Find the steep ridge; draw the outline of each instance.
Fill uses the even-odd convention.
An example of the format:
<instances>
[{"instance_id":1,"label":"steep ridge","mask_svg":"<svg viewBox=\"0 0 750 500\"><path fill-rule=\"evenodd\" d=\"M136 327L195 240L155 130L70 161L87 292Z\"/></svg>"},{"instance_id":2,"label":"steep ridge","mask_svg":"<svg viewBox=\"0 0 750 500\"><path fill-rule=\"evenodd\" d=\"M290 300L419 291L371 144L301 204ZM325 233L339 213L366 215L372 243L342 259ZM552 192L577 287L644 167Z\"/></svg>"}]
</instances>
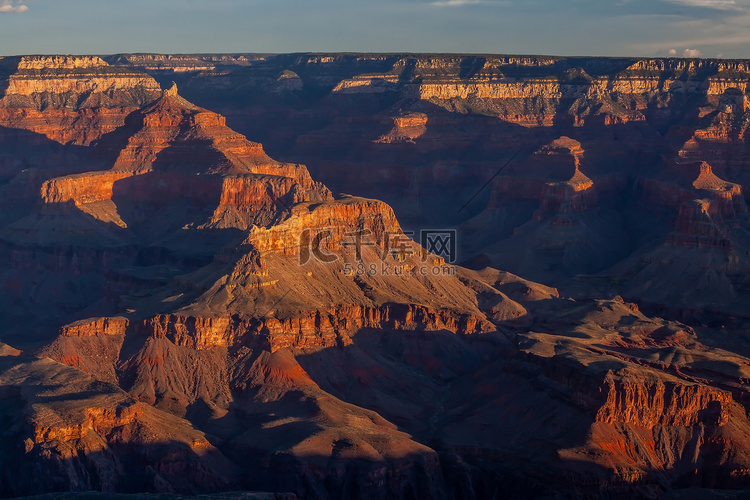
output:
<instances>
[{"instance_id":1,"label":"steep ridge","mask_svg":"<svg viewBox=\"0 0 750 500\"><path fill-rule=\"evenodd\" d=\"M101 382L79 371L46 359L34 358L2 344L0 357L3 404L2 417L6 431L0 455L3 464L0 488L4 497L62 491L85 491L94 489L105 492L134 491L189 494L227 488L235 481L233 465L208 442L204 434L196 430L186 421L138 402L114 385Z\"/></svg>"},{"instance_id":2,"label":"steep ridge","mask_svg":"<svg viewBox=\"0 0 750 500\"><path fill-rule=\"evenodd\" d=\"M38 288L29 297L51 308L49 321L59 321L61 275L91 290L76 299L95 302L96 289L108 289L112 274L131 275L130 295L103 297L121 316L70 325L44 353L107 382L119 384L143 402L214 427L219 439L231 453L249 456L235 461L250 470L275 471L277 461L261 462L278 453L290 474L243 477L243 487L287 484L302 492L312 486L314 495L328 495L316 481L320 466L335 480L330 488L342 488L357 478L357 487L367 488L362 476L370 476L374 486L390 475L386 489L425 492L440 487L437 453L419 444L377 415L328 395L303 376L283 350L288 347L327 347L326 335L335 335L334 343L352 343L348 336L365 327L419 328L474 332L490 328L471 293L444 262L417 246L404 248L403 258L396 255L391 238L405 239L390 208L381 202L348 197L335 201L325 187L312 181L304 166L278 163L265 156L259 144L249 142L226 127L221 116L200 109L181 98L173 87L152 103L130 114L123 125L94 146L100 156L112 158L112 169L53 178L43 183L35 212L6 227L5 239L24 252L12 251L8 274L24 284L36 281L23 265L40 265L36 274L52 288L46 297ZM154 271L139 261L144 247L156 243L167 246L175 258L187 259L199 253L211 255L226 244L209 266L191 264L196 271L184 275L187 266L160 262L162 278L144 282L136 277ZM301 427L319 431L299 443L267 430L284 425L301 409L312 420ZM59 259L57 273L51 273L33 253L62 246L70 250ZM366 263L400 268L385 275L361 275L346 267ZM304 241L313 255L307 268L301 264ZM270 309L293 291L298 299L285 301L281 312ZM254 423L276 412L283 415L278 422ZM353 234L364 239L362 248L348 244ZM426 274L411 275L416 266L431 266ZM17 290L7 291L11 297L20 298ZM338 275L339 286L328 280ZM322 230L326 236L313 243ZM328 261L337 252L342 258Z\"/></svg>"},{"instance_id":3,"label":"steep ridge","mask_svg":"<svg viewBox=\"0 0 750 500\"><path fill-rule=\"evenodd\" d=\"M441 480L436 452L415 442L379 415L351 405L322 391L289 354L289 348L321 349L352 344L351 336L364 328L447 330L470 333L493 328L476 306L474 295L453 274L444 274L442 260L415 247L414 255L401 259L388 254L385 238L402 236L391 210L381 202L351 198L321 203L298 203L289 218L266 229L254 227L239 248L221 253L211 265L179 278L174 283L120 303L129 319L96 320L90 326L79 322L64 329L62 335L44 353L107 380L114 379L141 401L201 423L222 441L222 445L247 468L264 470L264 479L248 478L247 488L291 487L300 494L327 497L334 489L356 487L368 492L368 485L384 484L372 490L375 498L383 488L389 491L439 492ZM326 243L314 249L339 258L327 263L312 259L305 265L300 263L300 232L329 230ZM352 231L378 238L376 247L346 248L346 233ZM173 297L174 313L137 319L149 314L164 298ZM314 483L312 492L307 485L321 472L329 478L328 493ZM180 294L185 290L207 290L181 308ZM378 263L378 274L358 274L355 266ZM411 272L419 266L429 270L424 274ZM390 274L380 274L383 265L391 268ZM299 420L298 431L286 427ZM274 473L280 466L289 473ZM268 420L269 415L278 415L278 420Z\"/></svg>"},{"instance_id":4,"label":"steep ridge","mask_svg":"<svg viewBox=\"0 0 750 500\"><path fill-rule=\"evenodd\" d=\"M661 481L695 484L695 463L715 463L718 471L726 466L718 464L730 456L727 465L745 452L729 450L743 445L745 433L728 421L745 422L745 410L733 401L729 383L719 390L713 386L745 364L701 344L693 331L644 317L634 306L618 300L590 304L559 302L553 315L549 303L526 305L530 311L545 311L533 328L517 337L518 352L523 354L502 370L498 363L490 364L464 381L460 379L445 402L445 408L457 407L444 415L446 444L469 463L488 459L500 450L520 462L536 461L539 456L556 456L540 485L528 476L525 490L545 484L565 485L583 495L589 485L606 483L607 469L617 470L618 482L608 484L608 495L652 495L661 489ZM707 482L728 484L745 474L739 469L733 473L716 473ZM492 426L495 432L480 437L467 432L467 428ZM709 374L723 363L726 359L726 369ZM502 466L495 466L495 473L508 473ZM465 414L471 415L465 423L460 417ZM504 386L501 394L492 387Z\"/></svg>"},{"instance_id":5,"label":"steep ridge","mask_svg":"<svg viewBox=\"0 0 750 500\"><path fill-rule=\"evenodd\" d=\"M124 126L97 146L102 151L116 153L115 165L108 171L86 173L49 180L42 185L42 202L48 204L72 202L79 210L96 218L126 228L128 224L121 219L113 218L118 212L112 209L113 198L124 198L131 202L158 200L164 206L174 200L187 198L204 208L213 203L217 204L214 214L207 222L210 226L227 225L226 219L233 217L232 222L243 229L254 223L265 224L274 218L274 211L283 211L285 203L289 205L302 201L324 200L331 195L320 184L313 182L304 166L275 162L264 153L260 144L253 143L227 128L223 117L197 107L180 97L174 85L153 103L129 115ZM138 224L138 214L130 214Z\"/></svg>"},{"instance_id":6,"label":"steep ridge","mask_svg":"<svg viewBox=\"0 0 750 500\"><path fill-rule=\"evenodd\" d=\"M227 329L251 330L258 322L212 321L164 318L133 324L123 320L97 320L69 326L45 352L58 360L74 351L83 370L95 371L85 346L108 345L107 336L138 335L141 339L110 358L121 383L139 399L188 418L221 439L216 443L229 457L274 456L265 482L248 484L253 488L276 489L284 483L301 495L326 498L333 493L309 490L311 459L341 464L324 472L337 486L369 484L370 478L386 476L385 488L397 496L440 494L447 488L463 488L462 498L492 496L511 484L521 492L548 487L591 494L610 492L652 494L668 484L732 487L746 485L748 420L743 405L749 401L744 381L750 359L711 347L704 342L718 340L678 324L647 317L621 299L588 303L556 298L556 291L489 268L483 272L461 271L460 279L480 296L486 308L494 300L516 300L526 314L512 321L513 341L498 333L458 337L446 330L414 332L408 323L356 329L356 333L328 340L326 331L341 335L347 325L316 320L294 327L296 342L272 344L281 333L267 319L259 335L267 334L271 345L251 340L257 333L236 336L226 348ZM406 439L387 422L392 421L419 441L437 443L440 456ZM401 463L399 476L381 461ZM275 306L283 326L284 300ZM415 453L428 459L409 466ZM244 466L267 467L245 458ZM338 318L352 318L351 312L339 311ZM374 462L366 467L359 461L363 456ZM366 414L352 404L379 412ZM306 431L303 422L315 423Z\"/></svg>"},{"instance_id":7,"label":"steep ridge","mask_svg":"<svg viewBox=\"0 0 750 500\"><path fill-rule=\"evenodd\" d=\"M152 77L131 69L111 67L98 57L54 56L0 57L0 190L3 210L2 225L17 219L38 201L40 188L43 182L53 177L92 170L92 165L97 165L98 159L92 157L89 146L123 125L129 114L156 99L161 93L159 85Z\"/></svg>"}]
</instances>

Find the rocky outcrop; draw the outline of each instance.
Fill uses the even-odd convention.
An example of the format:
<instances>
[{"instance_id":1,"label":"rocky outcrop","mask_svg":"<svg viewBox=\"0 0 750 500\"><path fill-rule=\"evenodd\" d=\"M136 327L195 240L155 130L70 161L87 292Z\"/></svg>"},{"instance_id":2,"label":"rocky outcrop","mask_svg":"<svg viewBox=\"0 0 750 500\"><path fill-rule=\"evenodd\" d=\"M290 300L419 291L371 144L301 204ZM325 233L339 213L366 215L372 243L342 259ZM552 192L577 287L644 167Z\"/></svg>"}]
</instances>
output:
<instances>
[{"instance_id":1,"label":"rocky outcrop","mask_svg":"<svg viewBox=\"0 0 750 500\"><path fill-rule=\"evenodd\" d=\"M721 179L714 174L710 165L702 161L700 168L700 172L698 177L692 184L696 190L709 192L719 205L719 211L723 217L729 218L733 218L741 216L747 212L747 206L743 196L741 186Z\"/></svg>"},{"instance_id":2,"label":"rocky outcrop","mask_svg":"<svg viewBox=\"0 0 750 500\"><path fill-rule=\"evenodd\" d=\"M570 180L556 183L548 183L543 190L542 195L542 200L540 209L544 212L559 212L563 213L572 212L585 212L591 207L596 207L596 197L593 191L594 183L584 174L577 168Z\"/></svg>"},{"instance_id":3,"label":"rocky outcrop","mask_svg":"<svg viewBox=\"0 0 750 500\"><path fill-rule=\"evenodd\" d=\"M102 172L78 174L49 180L44 182L41 189L41 199L43 203L52 204L71 202L79 207L89 203L94 203L112 199L114 183L130 175L126 172L106 171Z\"/></svg>"},{"instance_id":4,"label":"rocky outcrop","mask_svg":"<svg viewBox=\"0 0 750 500\"><path fill-rule=\"evenodd\" d=\"M697 199L681 204L675 225L675 232L671 233L668 239L668 244L675 245L692 246L732 250L732 244L728 234L728 228L725 224L715 201L704 199Z\"/></svg>"},{"instance_id":5,"label":"rocky outcrop","mask_svg":"<svg viewBox=\"0 0 750 500\"><path fill-rule=\"evenodd\" d=\"M63 366L48 359L3 356L0 360L4 402L2 417L12 430L8 434L0 452L3 468L1 484L3 495L36 494L65 491L82 491L94 489L106 492L123 491L131 488L139 491L192 493L227 487L233 479L229 463L208 441L202 433L194 430L188 422L137 402L113 385L97 381L77 370ZM123 482L124 475L128 477L129 485ZM187 483L184 474L192 476Z\"/></svg>"},{"instance_id":6,"label":"rocky outcrop","mask_svg":"<svg viewBox=\"0 0 750 500\"><path fill-rule=\"evenodd\" d=\"M674 245L694 246L724 249L728 251L732 249L732 243L729 237L729 229L740 225L740 220L747 212L747 207L739 185L722 180L713 173L711 166L704 162L700 166L700 171L698 177L691 185L707 197L683 202L680 206L675 225L675 231L669 235L668 243Z\"/></svg>"},{"instance_id":7,"label":"rocky outcrop","mask_svg":"<svg viewBox=\"0 0 750 500\"><path fill-rule=\"evenodd\" d=\"M122 93L114 98L120 99L129 92L133 91L158 93L159 88L154 79L143 73L133 72L110 66L98 57L62 56L25 56L18 58L16 72L10 75L4 100L17 102L18 96L26 96L35 100L45 94L62 96L67 93L90 97L97 94L111 94ZM89 100L89 104L84 102L83 107L99 107ZM12 60L6 58L1 62L12 65Z\"/></svg>"},{"instance_id":8,"label":"rocky outcrop","mask_svg":"<svg viewBox=\"0 0 750 500\"><path fill-rule=\"evenodd\" d=\"M659 426L677 426L688 427L704 423L720 426L727 424L729 419L729 409L733 403L730 393L706 386L683 384L658 380L639 380L625 377L619 380L609 376L605 383L606 402L597 412L596 421L611 424L628 424L649 429Z\"/></svg>"},{"instance_id":9,"label":"rocky outcrop","mask_svg":"<svg viewBox=\"0 0 750 500\"><path fill-rule=\"evenodd\" d=\"M126 115L159 97L160 89L158 83L151 77L138 71L110 66L98 57L64 56L26 56L0 59L0 65L10 73L7 79L4 95L0 101L0 127L20 128L44 135L51 140L64 144L88 145L123 125Z\"/></svg>"},{"instance_id":10,"label":"rocky outcrop","mask_svg":"<svg viewBox=\"0 0 750 500\"><path fill-rule=\"evenodd\" d=\"M278 163L269 158L260 145L249 141L226 126L224 117L196 107L179 96L176 86L165 91L156 102L130 115L125 125L117 134L100 145L101 151L111 151L120 140L127 144L117 153L112 170L71 175L46 181L41 188L42 202L46 204L62 204L70 202L83 212L103 222L112 222L124 228L133 223L132 217L117 208L117 200L124 199L137 203L165 204L186 198L202 206L216 206L213 215L208 221L195 221L214 228L238 227L246 229L253 224L266 225L279 212L283 212L296 203L327 199L331 195L324 186L313 181L303 165Z\"/></svg>"},{"instance_id":11,"label":"rocky outcrop","mask_svg":"<svg viewBox=\"0 0 750 500\"><path fill-rule=\"evenodd\" d=\"M386 134L376 139L376 143L412 143L426 133L428 119L427 115L420 113L414 113L404 116L393 117L393 128Z\"/></svg>"},{"instance_id":12,"label":"rocky outcrop","mask_svg":"<svg viewBox=\"0 0 750 500\"><path fill-rule=\"evenodd\" d=\"M293 208L289 217L280 224L267 228L252 227L245 241L260 252L276 252L282 255L297 256L305 247L310 248L314 239L317 250L340 251L344 243L353 244L357 233L368 239L367 246L376 246L383 249L388 236L395 237L401 234L401 230L393 210L383 202L347 196L333 202L319 203L303 203Z\"/></svg>"},{"instance_id":13,"label":"rocky outcrop","mask_svg":"<svg viewBox=\"0 0 750 500\"><path fill-rule=\"evenodd\" d=\"M259 319L234 315L230 317L206 318L175 315L163 315L132 323L124 319L101 318L93 321L83 320L62 328L60 336L80 338L124 335L128 334L152 337L159 339L166 338L175 345L201 350L217 347L239 347L243 346L266 349L272 352L287 348L298 349L319 349L352 344L350 336L363 329L379 329L437 331L445 330L459 334L470 334L479 332L488 326L482 318L453 310L432 310L425 307L410 305L390 305L374 308L355 305L342 305L326 311L301 311L297 317ZM56 355L58 361L73 366L77 364Z\"/></svg>"},{"instance_id":14,"label":"rocky outcrop","mask_svg":"<svg viewBox=\"0 0 750 500\"><path fill-rule=\"evenodd\" d=\"M572 156L574 169L571 178L557 182L546 183L542 191L541 197L540 212L534 217L544 217L540 213L549 212L558 214L556 218L556 224L568 224L572 219L565 215L574 212L584 212L596 206L596 198L593 181L580 171L581 159L584 153L580 143L567 137L562 137L541 149L536 155L544 155L551 158L545 160L559 169L564 162L562 155Z\"/></svg>"},{"instance_id":15,"label":"rocky outcrop","mask_svg":"<svg viewBox=\"0 0 750 500\"><path fill-rule=\"evenodd\" d=\"M78 338L87 337L95 337L119 335L124 335L129 322L124 318L97 318L92 320L81 320L65 326L61 328L60 335L64 337L74 337Z\"/></svg>"},{"instance_id":16,"label":"rocky outcrop","mask_svg":"<svg viewBox=\"0 0 750 500\"><path fill-rule=\"evenodd\" d=\"M541 211L554 212L560 211L563 202L575 206L574 211L585 211L588 197L595 204L593 193L593 181L581 172L581 161L584 155L584 151L579 141L563 136L541 147L526 159L511 166L509 171L495 181L489 205L490 208L498 208L506 201L525 199L539 200Z\"/></svg>"}]
</instances>

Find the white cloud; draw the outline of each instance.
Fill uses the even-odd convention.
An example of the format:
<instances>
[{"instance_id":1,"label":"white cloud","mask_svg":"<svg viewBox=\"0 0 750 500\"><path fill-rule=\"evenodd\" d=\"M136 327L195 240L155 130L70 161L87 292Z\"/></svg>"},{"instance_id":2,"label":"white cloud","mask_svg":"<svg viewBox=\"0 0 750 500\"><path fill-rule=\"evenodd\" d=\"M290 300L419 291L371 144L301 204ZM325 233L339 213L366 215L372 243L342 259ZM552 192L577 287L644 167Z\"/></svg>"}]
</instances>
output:
<instances>
[{"instance_id":1,"label":"white cloud","mask_svg":"<svg viewBox=\"0 0 750 500\"><path fill-rule=\"evenodd\" d=\"M662 53L665 47L685 47L698 48L705 52L710 50L723 53L725 57L746 57L747 47L750 42L750 30L746 27L750 26L750 14L733 14L722 16L718 19L695 19L672 22L666 21L662 27L664 33L669 33L673 36L668 38L629 45L630 50L635 53L643 53L647 54Z\"/></svg>"},{"instance_id":2,"label":"white cloud","mask_svg":"<svg viewBox=\"0 0 750 500\"><path fill-rule=\"evenodd\" d=\"M2 0L0 3L0 13L19 13L27 11L28 7L21 2L10 0Z\"/></svg>"},{"instance_id":3,"label":"white cloud","mask_svg":"<svg viewBox=\"0 0 750 500\"><path fill-rule=\"evenodd\" d=\"M674 57L678 54L677 53L676 49L672 48L668 49L664 49L660 48L660 49L654 52L654 56L657 57Z\"/></svg>"},{"instance_id":4,"label":"white cloud","mask_svg":"<svg viewBox=\"0 0 750 500\"><path fill-rule=\"evenodd\" d=\"M701 57L701 51L697 49L688 49L690 48L683 50L682 57L689 58L697 58Z\"/></svg>"},{"instance_id":5,"label":"white cloud","mask_svg":"<svg viewBox=\"0 0 750 500\"><path fill-rule=\"evenodd\" d=\"M670 3L693 7L697 7L721 10L741 10L742 8L733 0L665 0Z\"/></svg>"},{"instance_id":6,"label":"white cloud","mask_svg":"<svg viewBox=\"0 0 750 500\"><path fill-rule=\"evenodd\" d=\"M430 5L440 7L458 7L468 5L486 4L503 5L509 5L510 2L506 1L473 0L440 0L436 1L430 2Z\"/></svg>"}]
</instances>

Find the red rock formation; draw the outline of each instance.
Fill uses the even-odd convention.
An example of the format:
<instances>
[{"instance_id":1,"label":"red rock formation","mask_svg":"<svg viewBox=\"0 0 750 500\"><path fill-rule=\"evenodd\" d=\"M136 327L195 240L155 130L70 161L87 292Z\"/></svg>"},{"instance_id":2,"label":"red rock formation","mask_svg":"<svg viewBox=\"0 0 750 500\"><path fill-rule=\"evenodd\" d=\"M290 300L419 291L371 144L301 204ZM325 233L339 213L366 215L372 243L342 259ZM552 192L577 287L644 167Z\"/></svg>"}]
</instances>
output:
<instances>
[{"instance_id":1,"label":"red rock formation","mask_svg":"<svg viewBox=\"0 0 750 500\"><path fill-rule=\"evenodd\" d=\"M588 210L589 205L596 206L596 201L595 194L592 189L595 184L579 170L577 168L571 180L555 183L548 183L543 191L542 196L541 210L548 212L566 211L579 212L584 212Z\"/></svg>"},{"instance_id":2,"label":"red rock formation","mask_svg":"<svg viewBox=\"0 0 750 500\"><path fill-rule=\"evenodd\" d=\"M399 143L404 142L409 143L413 143L426 132L427 128L428 119L427 115L420 113L414 113L409 115L393 117L393 128L386 134L378 138L375 142L382 143Z\"/></svg>"},{"instance_id":3,"label":"red rock formation","mask_svg":"<svg viewBox=\"0 0 750 500\"><path fill-rule=\"evenodd\" d=\"M707 409L715 407L717 414L710 417L715 418L714 425L726 425L729 420L729 410L733 403L730 392L717 390L709 386L689 385L658 380L641 380L629 378L618 380L614 377L609 377L606 382L606 402L597 412L596 421L611 424L628 424L651 430L657 426L676 426L689 427L702 423Z\"/></svg>"},{"instance_id":4,"label":"red rock formation","mask_svg":"<svg viewBox=\"0 0 750 500\"><path fill-rule=\"evenodd\" d=\"M680 207L677 219L675 223L675 232L670 234L667 242L672 245L707 247L724 249L728 251L732 249L732 244L728 236L727 228L723 222L720 211L717 207L717 203L704 199L699 199L683 203Z\"/></svg>"},{"instance_id":5,"label":"red rock formation","mask_svg":"<svg viewBox=\"0 0 750 500\"><path fill-rule=\"evenodd\" d=\"M4 390L4 409L1 413L6 422L13 422L13 429L6 437L10 442L4 445L4 452L14 448L23 450L13 463L5 462L1 482L3 495L12 495L32 491L38 493L97 489L108 492L132 488L143 491L178 492L186 493L226 488L232 480L231 464L208 441L202 433L193 429L187 421L137 402L114 385L97 381L77 370L63 366L48 359L3 356L0 377ZM122 482L126 474L130 484Z\"/></svg>"},{"instance_id":6,"label":"red rock formation","mask_svg":"<svg viewBox=\"0 0 750 500\"><path fill-rule=\"evenodd\" d=\"M3 97L0 101L0 126L12 128L21 128L42 134L52 140L65 144L88 145L124 124L125 118L128 114L158 97L160 91L159 86L153 78L140 72L109 66L99 57L45 56L26 56L18 58L6 58L1 62L12 71Z\"/></svg>"},{"instance_id":7,"label":"red rock formation","mask_svg":"<svg viewBox=\"0 0 750 500\"><path fill-rule=\"evenodd\" d=\"M739 225L738 216L747 213L747 208L739 185L725 181L716 176L709 165L704 162L700 165L700 173L692 184L693 188L706 194L707 198L696 199L681 203L675 225L675 231L669 235L668 243L674 245L695 246L725 249L729 252L732 248L732 244L728 234L730 227Z\"/></svg>"},{"instance_id":8,"label":"red rock formation","mask_svg":"<svg viewBox=\"0 0 750 500\"><path fill-rule=\"evenodd\" d=\"M553 158L555 163L561 160L560 156L572 156L574 164L574 170L570 178L559 182L547 182L542 189L540 210L534 214L535 219L541 220L554 213L553 224L560 226L576 225L578 222L572 214L578 212L585 212L596 206L596 194L593 181L580 171L580 162L584 152L579 142L566 137L561 138L542 148L537 154L546 155ZM557 169L562 165L555 165Z\"/></svg>"},{"instance_id":9,"label":"red rock formation","mask_svg":"<svg viewBox=\"0 0 750 500\"><path fill-rule=\"evenodd\" d=\"M541 211L555 213L561 210L564 204L566 211L570 210L578 212L585 211L590 203L595 207L596 199L593 190L594 183L580 169L584 151L579 141L563 136L540 148L522 164L511 166L511 172L498 179L490 203L490 207L498 207L504 202L526 198L540 199Z\"/></svg>"},{"instance_id":10,"label":"red rock formation","mask_svg":"<svg viewBox=\"0 0 750 500\"><path fill-rule=\"evenodd\" d=\"M78 174L49 180L42 185L41 192L42 203L50 204L72 202L79 207L89 203L93 203L112 199L114 182L129 176L128 172L102 172Z\"/></svg>"},{"instance_id":11,"label":"red rock formation","mask_svg":"<svg viewBox=\"0 0 750 500\"><path fill-rule=\"evenodd\" d=\"M92 320L82 320L65 326L61 328L60 335L64 337L95 337L117 335L124 335L128 324L127 320L123 318L99 318Z\"/></svg>"},{"instance_id":12,"label":"red rock formation","mask_svg":"<svg viewBox=\"0 0 750 500\"><path fill-rule=\"evenodd\" d=\"M125 198L132 201L164 204L187 197L202 206L217 204L214 214L205 227L238 227L245 229L254 223L266 224L276 212L287 210L295 203L325 199L331 196L325 187L313 181L304 166L278 163L268 157L259 144L253 143L226 127L224 118L195 106L181 98L174 86L154 103L130 115L121 135L127 133L127 145L119 152L111 170L78 174L49 180L42 185L41 196L44 203L57 204L71 201L79 209L97 219L124 227L128 224L117 212L117 198ZM101 145L104 150L113 148L114 137Z\"/></svg>"},{"instance_id":13,"label":"red rock formation","mask_svg":"<svg viewBox=\"0 0 750 500\"><path fill-rule=\"evenodd\" d=\"M363 329L423 330L430 331L446 330L457 334L473 334L489 326L481 318L453 310L432 310L426 307L409 305L389 305L376 308L353 305L342 305L326 311L302 311L296 317L259 319L237 316L213 318L173 315L161 315L130 325L127 320L99 319L89 322L85 320L63 327L61 336L79 338L123 335L127 332L136 335L167 339L174 344L192 349L209 349L215 347L237 347L245 343L249 346L264 348L272 352L287 348L298 349L318 349L351 344L351 335ZM56 354L54 358L62 363L81 368L78 360L66 359L64 355Z\"/></svg>"}]
</instances>

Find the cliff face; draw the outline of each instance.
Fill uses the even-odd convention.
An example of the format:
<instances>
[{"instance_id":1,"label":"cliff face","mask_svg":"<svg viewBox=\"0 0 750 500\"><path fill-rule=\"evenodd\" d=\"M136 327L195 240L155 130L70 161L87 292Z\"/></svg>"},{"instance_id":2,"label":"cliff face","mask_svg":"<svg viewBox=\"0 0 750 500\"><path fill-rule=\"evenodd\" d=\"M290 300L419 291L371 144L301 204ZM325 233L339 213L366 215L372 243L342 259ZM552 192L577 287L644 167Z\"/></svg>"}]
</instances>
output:
<instances>
[{"instance_id":1,"label":"cliff face","mask_svg":"<svg viewBox=\"0 0 750 500\"><path fill-rule=\"evenodd\" d=\"M82 107L100 107L97 103L92 102L91 98L97 99L103 97L96 94L114 95L118 92L123 92L115 99L123 99L128 93L139 91L156 93L160 90L153 78L137 71L128 71L111 67L98 57L58 56L27 56L19 58L6 58L2 60L3 66L16 65L16 71L9 76L4 98L8 103L19 104L23 97L27 97L29 102L42 103L42 99L70 99L63 94L70 93L90 98L87 103L85 98ZM50 102L46 104L67 107L67 102L75 102L71 100L67 101Z\"/></svg>"},{"instance_id":2,"label":"cliff face","mask_svg":"<svg viewBox=\"0 0 750 500\"><path fill-rule=\"evenodd\" d=\"M4 406L2 417L10 430L0 453L3 464L2 491L4 495L66 491L80 491L96 489L107 492L123 491L133 488L143 491L170 493L189 493L226 488L233 481L230 463L212 446L201 432L197 431L186 421L137 402L114 385L100 382L76 370L51 361L5 352L1 359ZM130 484L123 482L123 476L129 477Z\"/></svg>"},{"instance_id":3,"label":"cliff face","mask_svg":"<svg viewBox=\"0 0 750 500\"><path fill-rule=\"evenodd\" d=\"M727 182L721 179L714 174L711 166L704 162L700 166L700 173L692 184L693 188L703 194L706 198L696 199L681 204L675 224L675 232L670 235L668 242L677 245L722 248L728 250L732 250L732 243L729 237L729 227L734 226L739 226L748 210L739 185Z\"/></svg>"},{"instance_id":4,"label":"cliff face","mask_svg":"<svg viewBox=\"0 0 750 500\"><path fill-rule=\"evenodd\" d=\"M717 176L710 165L704 162L700 164L677 164L672 171L679 174L696 176L691 183L684 182L679 188L662 181L655 181L644 185L644 192L658 204L678 208L671 232L654 248L639 252L612 268L613 274L624 279L623 295L635 297L661 307L684 308L687 315L701 316L700 308L743 317L744 270L747 265L747 249L744 237L747 225L747 209L741 186L724 180Z\"/></svg>"},{"instance_id":5,"label":"cliff face","mask_svg":"<svg viewBox=\"0 0 750 500\"><path fill-rule=\"evenodd\" d=\"M51 140L64 144L88 145L122 125L126 116L131 112L156 98L160 92L159 84L151 77L140 72L109 66L99 57L57 56L26 56L13 58L3 58L0 62L6 81L2 87L5 93L0 101L0 127L21 128L44 135Z\"/></svg>"},{"instance_id":6,"label":"cliff face","mask_svg":"<svg viewBox=\"0 0 750 500\"><path fill-rule=\"evenodd\" d=\"M628 424L650 430L657 426L691 427L705 422L717 426L727 425L729 418L729 411L733 403L731 396L728 392L718 391L709 387L697 385L683 385L658 381L640 381L627 379L618 381L609 378L606 383L606 403L597 411L596 421L608 424Z\"/></svg>"},{"instance_id":7,"label":"cliff face","mask_svg":"<svg viewBox=\"0 0 750 500\"><path fill-rule=\"evenodd\" d=\"M379 74L356 75L338 82L332 93L355 94L400 92L406 97L426 101L451 111L469 112L476 111L498 117L504 121L528 127L552 127L562 114L569 115L566 119L577 126L583 126L598 115L608 125L647 121L648 102L664 94L702 94L710 96L721 96L729 89L744 92L747 87L747 66L744 62L659 60L612 60L588 58L489 57L449 56L425 57L401 56L389 71Z\"/></svg>"},{"instance_id":8,"label":"cliff face","mask_svg":"<svg viewBox=\"0 0 750 500\"><path fill-rule=\"evenodd\" d=\"M549 397L564 400L575 406L588 409L591 420L584 425L572 424L579 416L566 414L561 408L552 414L558 423L568 418L567 436L550 436L542 429L529 431L542 433L560 444L559 456L567 461L568 470L601 478L595 465L606 463L617 469L621 484L612 486L615 491L641 491L643 495L661 481L675 481L681 484L737 484L747 476L743 466L737 466L732 457L745 457L746 409L741 405L745 389L729 381L738 374L732 370L743 363L727 353L713 353L699 341L694 331L673 324L660 326L658 320L645 318L634 306L618 298L612 302L600 302L583 312L580 304L576 306L582 315L561 338L558 321L549 317L535 328L550 331L555 327L554 334L537 333L521 334L517 347L528 356L513 368L514 373L527 377L533 372L550 391ZM476 423L498 415L499 408L486 409ZM695 470L710 464L714 471L698 480ZM619 332L615 337L606 332L613 326ZM579 338L571 343L571 336Z\"/></svg>"}]
</instances>

